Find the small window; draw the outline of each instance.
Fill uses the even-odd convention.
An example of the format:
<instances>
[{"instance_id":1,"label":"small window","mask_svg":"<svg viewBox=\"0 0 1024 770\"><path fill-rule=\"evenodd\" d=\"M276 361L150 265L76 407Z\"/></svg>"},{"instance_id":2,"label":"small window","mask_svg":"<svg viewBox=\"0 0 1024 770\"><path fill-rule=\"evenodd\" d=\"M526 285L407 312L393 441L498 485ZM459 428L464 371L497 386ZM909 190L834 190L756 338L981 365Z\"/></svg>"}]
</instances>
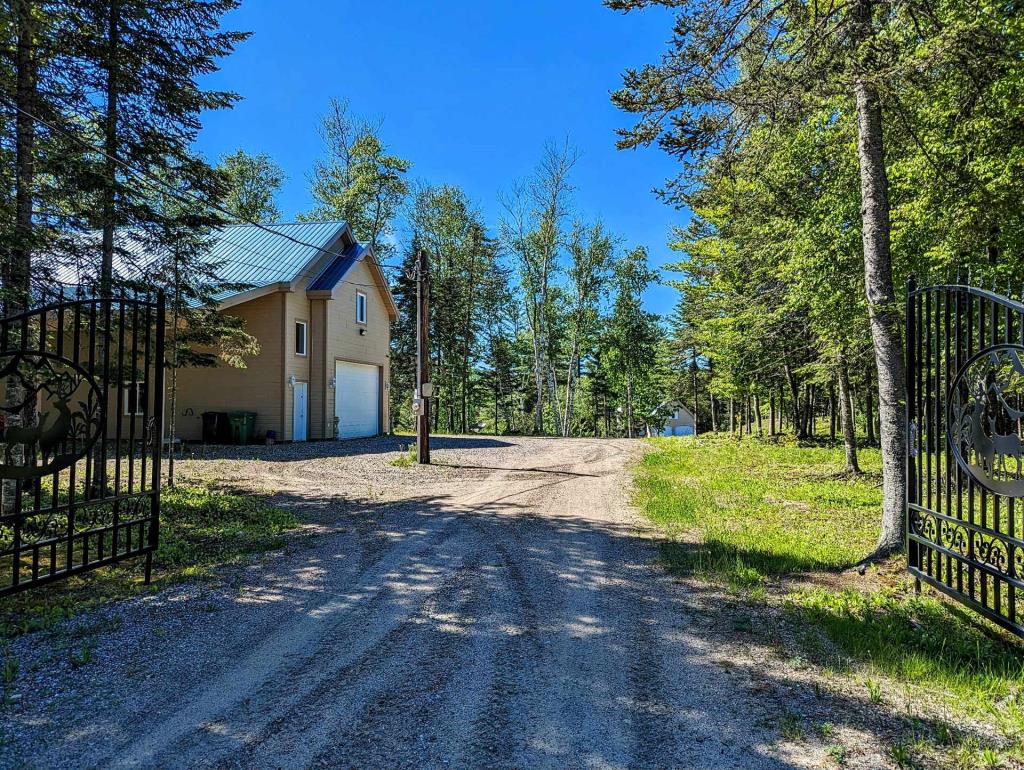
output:
<instances>
[{"instance_id":1,"label":"small window","mask_svg":"<svg viewBox=\"0 0 1024 770\"><path fill-rule=\"evenodd\" d=\"M147 402L147 384L144 382L125 382L123 386L123 394L124 416L136 416L143 415Z\"/></svg>"},{"instance_id":2,"label":"small window","mask_svg":"<svg viewBox=\"0 0 1024 770\"><path fill-rule=\"evenodd\" d=\"M298 321L295 324L295 354L301 356L307 355L307 326L306 322Z\"/></svg>"},{"instance_id":3,"label":"small window","mask_svg":"<svg viewBox=\"0 0 1024 770\"><path fill-rule=\"evenodd\" d=\"M361 292L356 292L356 317L357 323L366 324L367 308L367 295Z\"/></svg>"}]
</instances>

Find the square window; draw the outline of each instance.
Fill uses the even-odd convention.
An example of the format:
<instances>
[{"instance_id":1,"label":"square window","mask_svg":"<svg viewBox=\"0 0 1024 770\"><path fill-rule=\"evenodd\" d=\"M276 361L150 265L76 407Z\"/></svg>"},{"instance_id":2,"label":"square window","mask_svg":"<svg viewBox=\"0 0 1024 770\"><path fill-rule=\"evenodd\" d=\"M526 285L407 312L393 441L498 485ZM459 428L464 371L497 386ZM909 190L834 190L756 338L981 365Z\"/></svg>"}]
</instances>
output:
<instances>
[{"instance_id":1,"label":"square window","mask_svg":"<svg viewBox=\"0 0 1024 770\"><path fill-rule=\"evenodd\" d=\"M295 355L304 356L307 354L307 323L298 320L295 324Z\"/></svg>"},{"instance_id":2,"label":"square window","mask_svg":"<svg viewBox=\"0 0 1024 770\"><path fill-rule=\"evenodd\" d=\"M145 413L147 402L147 383L143 382L125 382L123 386L123 394L124 416L139 416Z\"/></svg>"},{"instance_id":3,"label":"square window","mask_svg":"<svg viewBox=\"0 0 1024 770\"><path fill-rule=\"evenodd\" d=\"M356 317L357 323L365 324L367 321L367 295L361 292L356 292Z\"/></svg>"}]
</instances>

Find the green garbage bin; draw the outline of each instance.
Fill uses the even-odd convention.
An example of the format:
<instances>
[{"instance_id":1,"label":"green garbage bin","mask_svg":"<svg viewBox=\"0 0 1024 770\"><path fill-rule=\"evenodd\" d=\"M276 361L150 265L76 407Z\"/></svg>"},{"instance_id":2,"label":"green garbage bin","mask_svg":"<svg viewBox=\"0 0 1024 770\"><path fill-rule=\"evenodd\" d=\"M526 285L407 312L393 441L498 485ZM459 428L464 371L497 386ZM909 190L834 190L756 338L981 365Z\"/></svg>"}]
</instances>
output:
<instances>
[{"instance_id":1,"label":"green garbage bin","mask_svg":"<svg viewBox=\"0 0 1024 770\"><path fill-rule=\"evenodd\" d=\"M256 416L256 412L242 411L237 411L229 413L229 420L231 427L232 439L234 443L243 445L251 443L253 438Z\"/></svg>"}]
</instances>

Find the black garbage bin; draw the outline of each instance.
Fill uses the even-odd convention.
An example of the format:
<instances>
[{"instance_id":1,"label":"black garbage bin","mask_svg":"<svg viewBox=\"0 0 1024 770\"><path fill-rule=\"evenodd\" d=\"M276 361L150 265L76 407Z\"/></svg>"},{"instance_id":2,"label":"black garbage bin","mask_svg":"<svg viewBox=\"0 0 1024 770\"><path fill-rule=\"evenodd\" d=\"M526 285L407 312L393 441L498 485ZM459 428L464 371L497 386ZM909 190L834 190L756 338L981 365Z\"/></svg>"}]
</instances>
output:
<instances>
[{"instance_id":1,"label":"black garbage bin","mask_svg":"<svg viewBox=\"0 0 1024 770\"><path fill-rule=\"evenodd\" d=\"M231 442L231 427L227 412L218 412L208 411L202 413L202 436L204 443L223 444Z\"/></svg>"}]
</instances>

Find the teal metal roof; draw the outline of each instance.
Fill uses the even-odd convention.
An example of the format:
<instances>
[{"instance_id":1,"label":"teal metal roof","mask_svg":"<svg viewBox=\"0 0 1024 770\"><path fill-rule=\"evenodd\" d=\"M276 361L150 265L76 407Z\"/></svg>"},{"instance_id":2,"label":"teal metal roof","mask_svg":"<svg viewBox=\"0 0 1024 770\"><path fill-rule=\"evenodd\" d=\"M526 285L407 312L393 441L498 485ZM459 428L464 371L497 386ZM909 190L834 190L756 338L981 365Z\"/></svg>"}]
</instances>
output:
<instances>
[{"instance_id":1,"label":"teal metal roof","mask_svg":"<svg viewBox=\"0 0 1024 770\"><path fill-rule=\"evenodd\" d=\"M208 257L209 263L219 265L217 275L222 281L259 287L293 280L304 267L319 256L322 249L329 247L345 228L345 222L333 221L268 225L270 232L252 225L228 225L214 232ZM301 245L274 233L279 233L312 245Z\"/></svg>"},{"instance_id":2,"label":"teal metal roof","mask_svg":"<svg viewBox=\"0 0 1024 770\"><path fill-rule=\"evenodd\" d=\"M207 264L213 266L218 279L244 288L221 292L212 298L221 301L245 290L293 281L305 267L322 255L322 250L331 247L345 229L346 223L339 221L277 224L260 227L244 224L228 225L213 231L208 240L209 250L204 257ZM144 235L137 231L124 231L117 234L114 270L119 277L126 279L141 278L159 257L152 249ZM58 270L57 280L70 285L84 284L97 273L99 260L91 260L62 265ZM99 232L82 234L82 239L98 248ZM339 258L346 250L338 244L333 248Z\"/></svg>"}]
</instances>

